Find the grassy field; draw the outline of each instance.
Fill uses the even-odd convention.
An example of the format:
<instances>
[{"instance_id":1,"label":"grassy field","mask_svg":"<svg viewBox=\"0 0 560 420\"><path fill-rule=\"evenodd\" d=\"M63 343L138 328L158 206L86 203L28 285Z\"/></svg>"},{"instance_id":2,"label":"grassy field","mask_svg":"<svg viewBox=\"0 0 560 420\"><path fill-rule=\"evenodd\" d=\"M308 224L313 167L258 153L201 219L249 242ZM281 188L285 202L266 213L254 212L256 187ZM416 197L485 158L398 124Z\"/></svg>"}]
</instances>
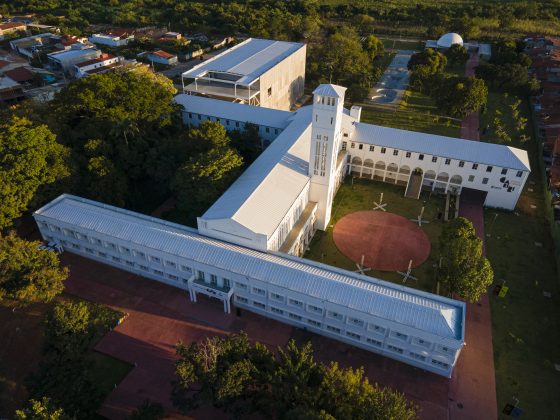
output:
<instances>
[{"instance_id":1,"label":"grassy field","mask_svg":"<svg viewBox=\"0 0 560 420\"><path fill-rule=\"evenodd\" d=\"M456 137L460 137L460 121L443 116L439 116L437 109L431 98L418 92L407 90L403 99L397 108L387 106L366 104L367 103L359 104L362 108L362 114L361 121L368 123L414 131L425 132L445 136Z\"/></svg>"},{"instance_id":2,"label":"grassy field","mask_svg":"<svg viewBox=\"0 0 560 420\"><path fill-rule=\"evenodd\" d=\"M409 199L404 197L404 187L391 184L363 179L355 179L352 184L352 177L348 177L336 195L333 205L331 225L325 232L317 232L305 257L314 260L350 270L356 270L355 263L345 256L336 248L332 236L333 227L337 221L347 214L362 210L372 210L374 201L378 201L380 193L384 193L383 201L388 203L388 211L409 218L417 217L424 201L425 205L424 218L431 222L422 228L428 236L432 245L432 251L427 261L417 268L413 270L413 274L419 278L418 282L410 281L406 285L434 293L436 289L434 265L437 261L438 238L441 232L443 222L437 220L438 213L443 212L445 203L444 198L440 196L423 192L420 200ZM402 284L402 277L394 272L383 272L374 270L367 273L368 275L397 283Z\"/></svg>"},{"instance_id":3,"label":"grassy field","mask_svg":"<svg viewBox=\"0 0 560 420\"><path fill-rule=\"evenodd\" d=\"M409 50L420 51L424 49L424 43L420 41L414 40L409 40L397 37L387 37L379 36L378 38L381 40L386 50Z\"/></svg>"}]
</instances>

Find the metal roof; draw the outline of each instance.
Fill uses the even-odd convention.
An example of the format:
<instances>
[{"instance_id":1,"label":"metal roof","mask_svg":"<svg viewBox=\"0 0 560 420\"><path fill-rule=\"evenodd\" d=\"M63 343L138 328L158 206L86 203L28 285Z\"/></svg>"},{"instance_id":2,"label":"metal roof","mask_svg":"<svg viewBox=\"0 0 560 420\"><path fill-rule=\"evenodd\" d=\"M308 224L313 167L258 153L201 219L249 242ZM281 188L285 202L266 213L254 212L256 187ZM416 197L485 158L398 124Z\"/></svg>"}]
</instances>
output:
<instances>
[{"instance_id":1,"label":"metal roof","mask_svg":"<svg viewBox=\"0 0 560 420\"><path fill-rule=\"evenodd\" d=\"M421 153L453 159L525 171L530 171L530 165L527 151L508 146L456 138L398 129L363 123L354 123L355 130L352 141L388 147L411 152Z\"/></svg>"},{"instance_id":2,"label":"metal roof","mask_svg":"<svg viewBox=\"0 0 560 420\"><path fill-rule=\"evenodd\" d=\"M301 48L305 48L305 44L300 43L250 38L237 45L213 57L183 73L183 77L190 78L196 78L209 71L227 72L242 75L237 84L247 85L253 82L268 70Z\"/></svg>"},{"instance_id":3,"label":"metal roof","mask_svg":"<svg viewBox=\"0 0 560 420\"><path fill-rule=\"evenodd\" d=\"M327 96L334 97L343 98L347 89L347 88L341 86L330 84L320 84L313 92L314 95Z\"/></svg>"},{"instance_id":4,"label":"metal roof","mask_svg":"<svg viewBox=\"0 0 560 420\"><path fill-rule=\"evenodd\" d=\"M208 266L215 267L307 295L311 297L336 304L444 338L464 342L464 325L465 303L386 282L348 271L313 262L300 258L260 252L199 235L196 230L147 216L89 200L69 195L62 195L33 213L35 215L125 241L133 246L135 244L188 259Z\"/></svg>"},{"instance_id":5,"label":"metal roof","mask_svg":"<svg viewBox=\"0 0 560 420\"><path fill-rule=\"evenodd\" d=\"M292 118L288 126L253 163L207 211L201 218L202 220L223 219L232 219L253 232L263 234L270 238L310 179L308 172L311 113L312 109L308 106L300 109Z\"/></svg>"},{"instance_id":6,"label":"metal roof","mask_svg":"<svg viewBox=\"0 0 560 420\"><path fill-rule=\"evenodd\" d=\"M200 96L183 94L179 94L175 96L174 101L184 107L186 111L203 115L216 117L225 120L248 122L259 125L283 129L289 124L288 119L294 115L294 112L284 111L267 108L229 102Z\"/></svg>"}]
</instances>

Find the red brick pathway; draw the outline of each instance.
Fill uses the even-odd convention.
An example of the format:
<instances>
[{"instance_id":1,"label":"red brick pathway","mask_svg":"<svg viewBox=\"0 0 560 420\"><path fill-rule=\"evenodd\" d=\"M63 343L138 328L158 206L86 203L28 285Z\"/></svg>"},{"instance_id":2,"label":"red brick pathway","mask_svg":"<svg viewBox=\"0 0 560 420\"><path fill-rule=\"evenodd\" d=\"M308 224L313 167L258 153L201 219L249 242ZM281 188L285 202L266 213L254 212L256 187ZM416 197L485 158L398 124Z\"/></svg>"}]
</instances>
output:
<instances>
[{"instance_id":1,"label":"red brick pathway","mask_svg":"<svg viewBox=\"0 0 560 420\"><path fill-rule=\"evenodd\" d=\"M461 138L479 141L480 139L479 127L480 125L480 115L478 111L472 113L463 119L461 126ZM467 61L466 65L465 76L474 76L476 66L478 66L479 58L476 53L472 53Z\"/></svg>"}]
</instances>

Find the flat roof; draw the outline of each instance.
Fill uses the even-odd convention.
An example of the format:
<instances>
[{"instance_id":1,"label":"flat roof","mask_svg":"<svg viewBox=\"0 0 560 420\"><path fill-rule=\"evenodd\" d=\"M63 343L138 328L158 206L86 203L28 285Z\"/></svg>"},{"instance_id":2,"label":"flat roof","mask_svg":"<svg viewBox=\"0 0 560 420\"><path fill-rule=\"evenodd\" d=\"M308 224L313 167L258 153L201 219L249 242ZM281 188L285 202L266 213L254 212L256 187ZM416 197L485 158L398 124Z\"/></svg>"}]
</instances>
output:
<instances>
[{"instance_id":1,"label":"flat roof","mask_svg":"<svg viewBox=\"0 0 560 420\"><path fill-rule=\"evenodd\" d=\"M355 128L352 141L388 147L408 151L470 162L526 171L530 171L530 165L527 151L509 146L457 138L399 129L363 123L354 123Z\"/></svg>"},{"instance_id":2,"label":"flat roof","mask_svg":"<svg viewBox=\"0 0 560 420\"><path fill-rule=\"evenodd\" d=\"M47 54L48 57L56 60L61 61L74 57L78 57L82 55L86 55L92 52L99 52L99 50L94 47L87 47L89 48L75 49L65 50L51 53Z\"/></svg>"},{"instance_id":3,"label":"flat roof","mask_svg":"<svg viewBox=\"0 0 560 420\"><path fill-rule=\"evenodd\" d=\"M188 78L194 78L199 77L205 73L210 71L225 72L236 74L242 76L236 83L247 85L253 82L272 67L300 49L305 47L305 44L300 43L250 38L233 47L213 57L183 73L183 77Z\"/></svg>"},{"instance_id":4,"label":"flat roof","mask_svg":"<svg viewBox=\"0 0 560 420\"><path fill-rule=\"evenodd\" d=\"M225 120L248 122L259 125L283 129L287 126L291 117L296 114L293 112L285 111L230 102L201 96L182 94L175 95L174 101L184 107L186 111L203 115L216 117Z\"/></svg>"},{"instance_id":5,"label":"flat roof","mask_svg":"<svg viewBox=\"0 0 560 420\"><path fill-rule=\"evenodd\" d=\"M448 340L464 342L465 303L398 285L355 273L296 257L264 253L203 236L194 229L86 199L65 194L58 197L35 212L34 216L54 220L75 228L80 228L121 240L132 245L138 245L187 259L261 281L277 287L301 293L324 302L336 304Z\"/></svg>"}]
</instances>

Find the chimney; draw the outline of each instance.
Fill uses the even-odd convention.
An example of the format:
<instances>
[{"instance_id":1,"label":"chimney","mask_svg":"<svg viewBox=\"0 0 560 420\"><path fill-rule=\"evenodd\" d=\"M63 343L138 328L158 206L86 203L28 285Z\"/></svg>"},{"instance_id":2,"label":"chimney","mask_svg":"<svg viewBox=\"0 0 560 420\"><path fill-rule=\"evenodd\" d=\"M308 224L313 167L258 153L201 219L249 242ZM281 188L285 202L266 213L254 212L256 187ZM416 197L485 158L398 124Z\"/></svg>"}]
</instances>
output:
<instances>
[{"instance_id":1,"label":"chimney","mask_svg":"<svg viewBox=\"0 0 560 420\"><path fill-rule=\"evenodd\" d=\"M362 108L359 106L352 106L350 110L350 116L355 119L356 119L358 123L360 121Z\"/></svg>"}]
</instances>

